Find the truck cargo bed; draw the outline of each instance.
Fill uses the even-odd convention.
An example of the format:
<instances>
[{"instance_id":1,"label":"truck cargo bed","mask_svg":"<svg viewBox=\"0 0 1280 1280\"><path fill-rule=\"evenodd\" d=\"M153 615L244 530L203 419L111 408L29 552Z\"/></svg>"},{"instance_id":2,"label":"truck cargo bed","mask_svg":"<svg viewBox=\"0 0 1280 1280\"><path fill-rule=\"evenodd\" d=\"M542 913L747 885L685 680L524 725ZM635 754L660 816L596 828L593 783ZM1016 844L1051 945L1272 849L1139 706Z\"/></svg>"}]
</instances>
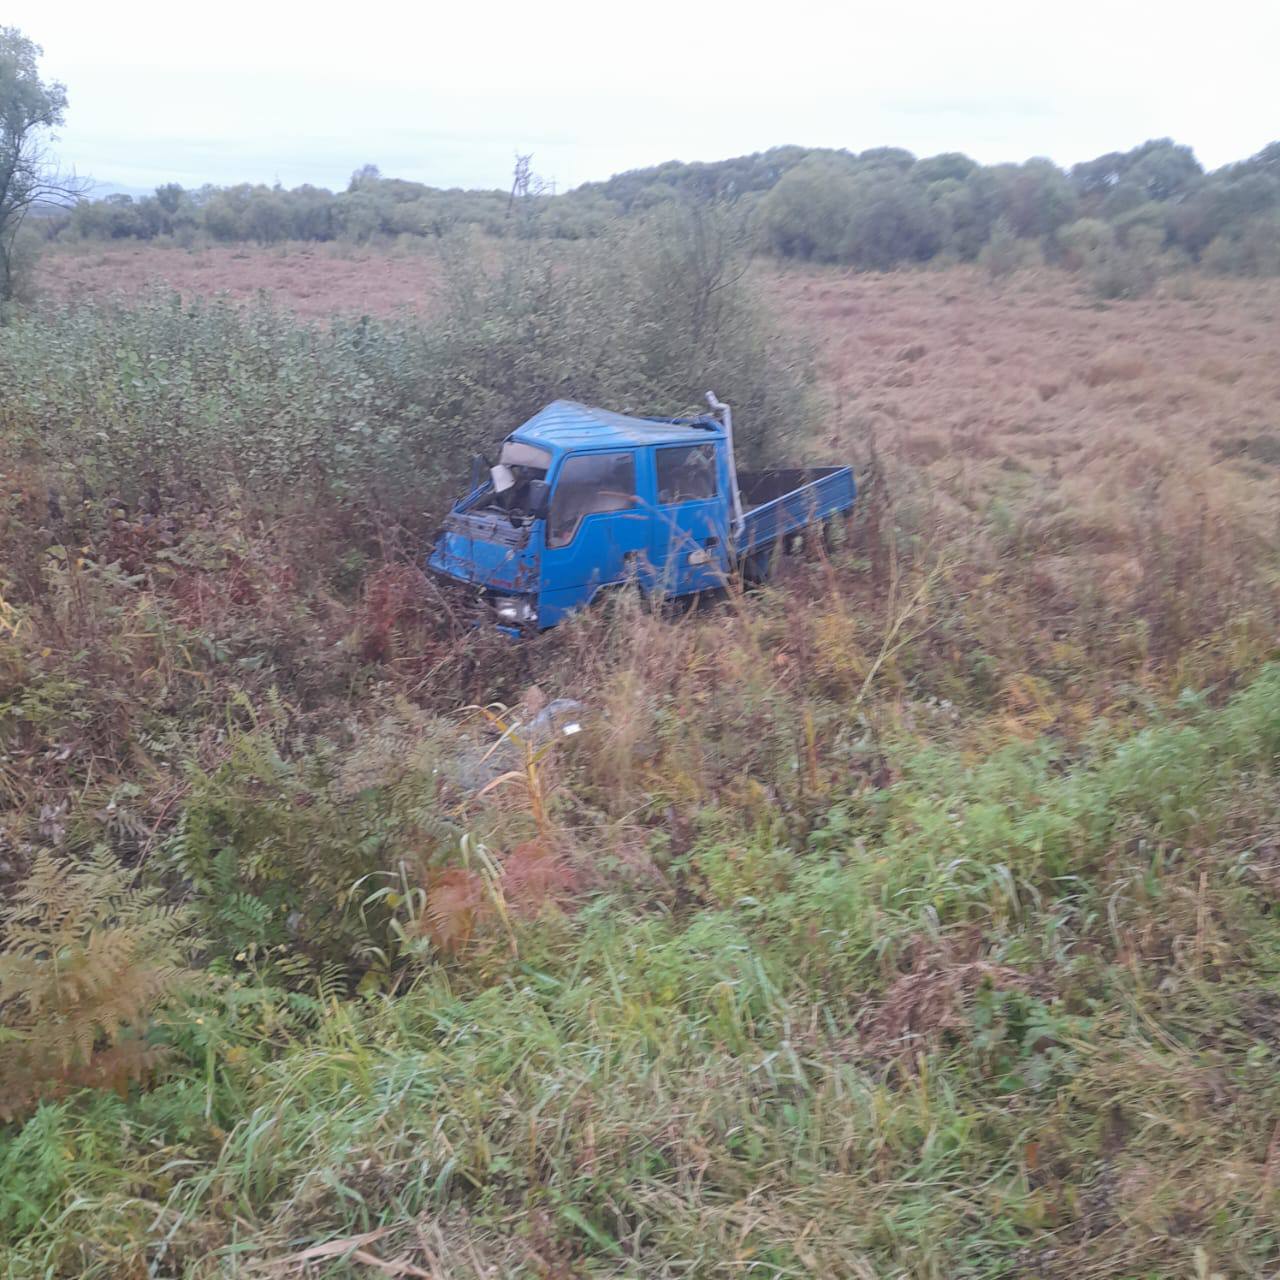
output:
<instances>
[{"instance_id":1,"label":"truck cargo bed","mask_svg":"<svg viewBox=\"0 0 1280 1280\"><path fill-rule=\"evenodd\" d=\"M739 555L757 554L773 547L780 539L852 508L857 493L852 469L846 466L764 470L757 472L739 472L738 481L744 510L743 527L738 546Z\"/></svg>"}]
</instances>

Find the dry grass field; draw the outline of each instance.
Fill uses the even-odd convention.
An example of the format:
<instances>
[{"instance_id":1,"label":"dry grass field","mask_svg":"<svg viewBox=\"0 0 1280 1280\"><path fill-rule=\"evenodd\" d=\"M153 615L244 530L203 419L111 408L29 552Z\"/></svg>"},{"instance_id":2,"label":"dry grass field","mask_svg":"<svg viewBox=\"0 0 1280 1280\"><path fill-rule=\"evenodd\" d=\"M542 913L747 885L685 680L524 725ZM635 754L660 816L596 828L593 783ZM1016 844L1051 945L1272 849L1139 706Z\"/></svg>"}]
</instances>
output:
<instances>
[{"instance_id":1,"label":"dry grass field","mask_svg":"<svg viewBox=\"0 0 1280 1280\"><path fill-rule=\"evenodd\" d=\"M439 261L430 251L395 253L364 249L348 244L293 244L267 249L240 243L187 250L136 243L110 244L86 243L47 253L40 262L39 292L52 301L136 295L156 286L175 288L185 296L222 294L249 299L265 291L302 316L321 317L343 311L387 316L402 307L421 307L439 285Z\"/></svg>"},{"instance_id":2,"label":"dry grass field","mask_svg":"<svg viewBox=\"0 0 1280 1280\"><path fill-rule=\"evenodd\" d=\"M768 278L781 304L818 345L820 377L834 399L832 434L820 448L839 451L842 440L874 434L885 465L910 468L912 491L897 498L930 508L928 524L945 538L983 529L989 538L1034 558L1048 588L1081 587L1080 572L1101 592L1122 598L1138 584L1154 534L1173 535L1197 556L1220 556L1223 581L1252 544L1273 543L1280 528L1280 281L1225 282L1195 275L1168 282L1150 299L1115 303L1094 302L1068 274L1043 269L997 285L977 270L958 268L943 272L869 275L793 271Z\"/></svg>"}]
</instances>

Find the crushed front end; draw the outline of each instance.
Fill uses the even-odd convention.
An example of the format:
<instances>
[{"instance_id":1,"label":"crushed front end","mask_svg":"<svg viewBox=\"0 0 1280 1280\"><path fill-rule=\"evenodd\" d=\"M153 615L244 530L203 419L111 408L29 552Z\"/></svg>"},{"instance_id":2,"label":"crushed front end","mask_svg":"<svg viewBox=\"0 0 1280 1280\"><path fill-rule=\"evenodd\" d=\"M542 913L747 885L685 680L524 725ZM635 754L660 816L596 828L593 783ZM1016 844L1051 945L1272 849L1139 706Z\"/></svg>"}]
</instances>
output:
<instances>
[{"instance_id":1,"label":"crushed front end","mask_svg":"<svg viewBox=\"0 0 1280 1280\"><path fill-rule=\"evenodd\" d=\"M504 513L456 508L446 518L427 563L430 571L451 589L460 606L474 613L478 622L488 620L514 635L538 629L538 600L540 543L535 522L513 519Z\"/></svg>"}]
</instances>

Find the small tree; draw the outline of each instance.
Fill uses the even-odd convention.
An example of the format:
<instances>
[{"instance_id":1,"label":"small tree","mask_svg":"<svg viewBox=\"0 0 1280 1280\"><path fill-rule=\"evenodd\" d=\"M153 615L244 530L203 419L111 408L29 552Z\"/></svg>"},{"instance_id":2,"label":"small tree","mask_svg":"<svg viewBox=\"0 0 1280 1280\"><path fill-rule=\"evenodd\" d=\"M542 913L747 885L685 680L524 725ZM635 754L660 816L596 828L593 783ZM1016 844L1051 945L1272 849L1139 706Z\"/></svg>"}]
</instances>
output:
<instances>
[{"instance_id":1,"label":"small tree","mask_svg":"<svg viewBox=\"0 0 1280 1280\"><path fill-rule=\"evenodd\" d=\"M46 143L51 131L63 122L67 101L65 86L40 80L37 62L43 50L14 27L0 27L0 304L12 298L16 286L14 245L27 214L42 205L64 203L80 192L76 181L59 176L48 155Z\"/></svg>"},{"instance_id":2,"label":"small tree","mask_svg":"<svg viewBox=\"0 0 1280 1280\"><path fill-rule=\"evenodd\" d=\"M846 229L839 248L840 258L863 270L888 270L902 262L927 261L942 245L942 220L919 186L893 171L871 170L856 175L851 184Z\"/></svg>"},{"instance_id":3,"label":"small tree","mask_svg":"<svg viewBox=\"0 0 1280 1280\"><path fill-rule=\"evenodd\" d=\"M1110 224L1095 218L1083 218L1058 229L1055 238L1062 264L1071 270L1091 268L1116 251L1116 236Z\"/></svg>"},{"instance_id":4,"label":"small tree","mask_svg":"<svg viewBox=\"0 0 1280 1280\"><path fill-rule=\"evenodd\" d=\"M381 171L377 165L370 163L365 163L352 173L347 189L348 193L354 193L361 190L376 188L382 178Z\"/></svg>"},{"instance_id":5,"label":"small tree","mask_svg":"<svg viewBox=\"0 0 1280 1280\"><path fill-rule=\"evenodd\" d=\"M1018 237L1006 219L1000 217L993 226L989 239L978 256L978 263L985 268L992 280L1001 280L1024 268L1042 265L1043 259L1039 242Z\"/></svg>"},{"instance_id":6,"label":"small tree","mask_svg":"<svg viewBox=\"0 0 1280 1280\"><path fill-rule=\"evenodd\" d=\"M765 245L777 255L821 262L838 261L843 241L848 233L851 207L856 193L852 171L847 160L826 156L814 156L806 159L785 174L763 200L761 206L761 224Z\"/></svg>"}]
</instances>

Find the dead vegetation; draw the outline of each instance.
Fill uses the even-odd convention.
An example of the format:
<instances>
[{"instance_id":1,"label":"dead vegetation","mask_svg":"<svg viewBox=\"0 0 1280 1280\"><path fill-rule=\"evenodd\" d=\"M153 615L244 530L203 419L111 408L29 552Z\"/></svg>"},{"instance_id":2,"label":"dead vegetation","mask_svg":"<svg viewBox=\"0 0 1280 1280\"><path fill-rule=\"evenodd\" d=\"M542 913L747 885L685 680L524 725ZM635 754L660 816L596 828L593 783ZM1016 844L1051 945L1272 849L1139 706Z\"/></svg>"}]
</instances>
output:
<instances>
[{"instance_id":1,"label":"dead vegetation","mask_svg":"<svg viewBox=\"0 0 1280 1280\"><path fill-rule=\"evenodd\" d=\"M288 243L265 249L245 244L162 248L138 242L104 243L88 242L49 249L39 260L37 287L40 294L54 302L136 296L159 284L188 297L223 295L249 300L263 290L300 315L319 318L346 313L388 316L403 308L422 310L439 294L442 277L439 252L426 244L396 252L347 244Z\"/></svg>"}]
</instances>

